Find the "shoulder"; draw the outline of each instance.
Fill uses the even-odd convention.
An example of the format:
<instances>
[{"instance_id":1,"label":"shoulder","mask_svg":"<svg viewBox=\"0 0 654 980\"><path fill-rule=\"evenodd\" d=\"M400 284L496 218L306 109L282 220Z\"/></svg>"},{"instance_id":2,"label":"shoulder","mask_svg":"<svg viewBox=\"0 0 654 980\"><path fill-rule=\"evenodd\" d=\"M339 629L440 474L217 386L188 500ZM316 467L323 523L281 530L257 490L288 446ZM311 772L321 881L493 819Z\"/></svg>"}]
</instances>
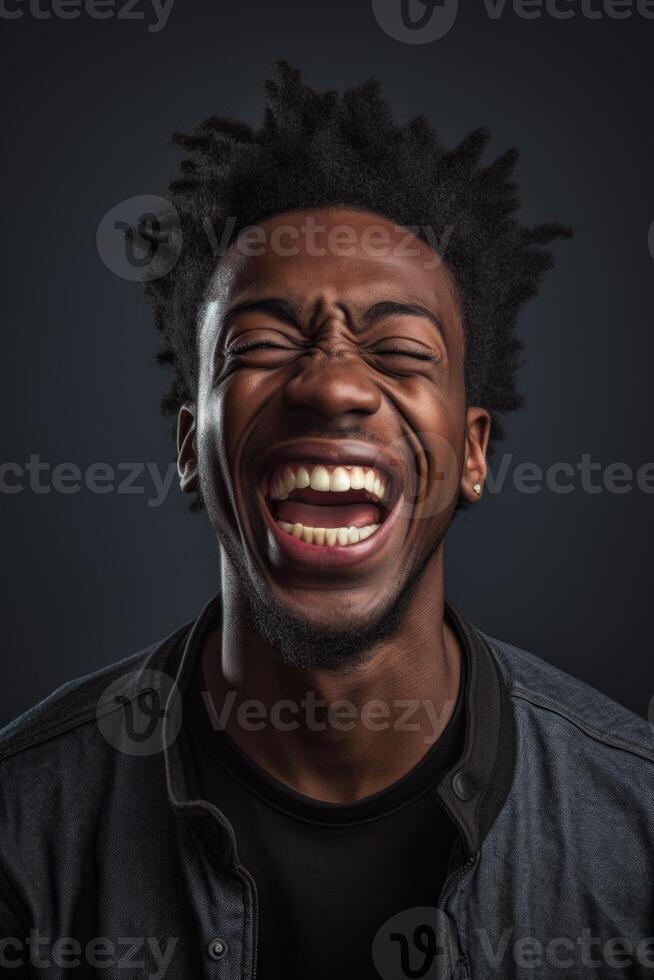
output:
<instances>
[{"instance_id":1,"label":"shoulder","mask_svg":"<svg viewBox=\"0 0 654 980\"><path fill-rule=\"evenodd\" d=\"M504 679L515 732L515 751L511 791L495 824L487 853L496 857L489 864L489 873L500 874L500 862L506 868L507 855L516 853L520 869L535 869L542 899L554 923L561 914L561 936L569 926L566 910L592 918L597 934L615 927L615 919L607 922L605 912L620 910L621 932L606 935L641 935L651 905L651 882L654 870L654 731L646 721L587 684L535 656L505 642L484 636ZM547 867L548 876L537 875L536 868Z\"/></svg>"},{"instance_id":2,"label":"shoulder","mask_svg":"<svg viewBox=\"0 0 654 980\"><path fill-rule=\"evenodd\" d=\"M93 882L93 872L83 865L97 843L98 828L102 820L105 847L108 840L130 839L130 832L125 830L126 813L135 821L155 819L165 793L165 776L160 748L162 707L173 687L187 625L164 639L107 667L63 685L0 731L0 935L20 935L21 924L31 924L40 900L67 905L66 876L43 876L43 867L64 867L71 876L77 870L81 880ZM157 720L157 727L144 743L143 716ZM128 731L129 712L139 723ZM139 807L130 806L138 795Z\"/></svg>"},{"instance_id":3,"label":"shoulder","mask_svg":"<svg viewBox=\"0 0 654 980\"><path fill-rule=\"evenodd\" d=\"M146 689L150 690L159 677L163 678L170 667L171 655L189 626L184 626L166 638L104 668L66 683L0 730L0 763L6 769L12 760L27 753L46 759L66 752L74 742L85 738L96 729L99 714L110 710L105 695L108 690L112 693L111 703L117 708L127 701L138 698Z\"/></svg>"},{"instance_id":4,"label":"shoulder","mask_svg":"<svg viewBox=\"0 0 654 980\"><path fill-rule=\"evenodd\" d=\"M633 760L654 776L654 729L647 721L592 687L530 653L480 631L496 660L517 714L523 721L522 733L534 733L536 729L552 738L572 738L578 747L585 746L587 752L606 757L620 754Z\"/></svg>"}]
</instances>

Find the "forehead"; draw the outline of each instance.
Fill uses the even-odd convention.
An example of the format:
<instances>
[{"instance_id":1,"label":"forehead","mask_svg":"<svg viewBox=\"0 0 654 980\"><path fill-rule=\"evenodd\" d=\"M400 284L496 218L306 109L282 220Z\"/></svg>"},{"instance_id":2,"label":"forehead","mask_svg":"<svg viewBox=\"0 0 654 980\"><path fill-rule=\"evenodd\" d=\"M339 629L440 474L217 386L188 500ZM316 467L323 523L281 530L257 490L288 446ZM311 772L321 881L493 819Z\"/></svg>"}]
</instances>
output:
<instances>
[{"instance_id":1,"label":"forehead","mask_svg":"<svg viewBox=\"0 0 654 980\"><path fill-rule=\"evenodd\" d=\"M462 336L460 305L454 281L441 257L408 229L373 213L341 208L325 208L287 212L270 218L247 230L233 243L218 263L207 290L206 299L215 314L209 318L217 326L216 320L237 302L273 297L289 299L308 315L321 303L349 304L352 309L363 308L380 299L422 303L433 311L455 336Z\"/></svg>"}]
</instances>

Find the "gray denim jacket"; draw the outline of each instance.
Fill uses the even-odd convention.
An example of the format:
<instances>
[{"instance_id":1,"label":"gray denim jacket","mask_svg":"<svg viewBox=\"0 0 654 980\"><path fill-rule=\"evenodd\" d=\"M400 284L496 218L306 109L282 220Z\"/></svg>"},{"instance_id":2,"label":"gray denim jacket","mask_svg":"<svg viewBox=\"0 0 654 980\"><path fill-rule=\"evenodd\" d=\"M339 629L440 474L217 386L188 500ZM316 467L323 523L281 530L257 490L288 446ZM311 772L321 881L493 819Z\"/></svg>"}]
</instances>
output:
<instances>
[{"instance_id":1,"label":"gray denim jacket","mask_svg":"<svg viewBox=\"0 0 654 980\"><path fill-rule=\"evenodd\" d=\"M218 596L196 622L135 656L65 686L0 732L0 974L23 978L121 978L248 980L256 977L258 908L255 883L240 861L234 832L218 809L188 795L182 705L200 630L221 608ZM412 957L408 973L397 944L376 951L375 965L385 979L415 976L478 980L524 978L654 978L654 736L649 725L598 692L527 653L480 633L448 603L445 611L464 642L468 662L466 691L467 731L463 757L438 785L438 795L460 832L447 879L429 925L437 939L431 963Z\"/></svg>"}]
</instances>

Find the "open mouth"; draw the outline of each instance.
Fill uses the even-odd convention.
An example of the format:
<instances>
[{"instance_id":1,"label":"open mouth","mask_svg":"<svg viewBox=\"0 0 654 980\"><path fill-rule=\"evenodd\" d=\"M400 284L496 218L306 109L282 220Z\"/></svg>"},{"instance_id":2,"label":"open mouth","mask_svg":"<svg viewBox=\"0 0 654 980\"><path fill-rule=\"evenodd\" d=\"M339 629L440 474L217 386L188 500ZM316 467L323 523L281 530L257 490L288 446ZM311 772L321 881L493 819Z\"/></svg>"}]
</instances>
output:
<instances>
[{"instance_id":1,"label":"open mouth","mask_svg":"<svg viewBox=\"0 0 654 980\"><path fill-rule=\"evenodd\" d=\"M266 501L270 515L283 534L313 546L331 548L348 548L363 542L377 533L387 519L394 502L394 487L392 478L380 467L359 465L335 465L289 462L277 466L270 476Z\"/></svg>"}]
</instances>

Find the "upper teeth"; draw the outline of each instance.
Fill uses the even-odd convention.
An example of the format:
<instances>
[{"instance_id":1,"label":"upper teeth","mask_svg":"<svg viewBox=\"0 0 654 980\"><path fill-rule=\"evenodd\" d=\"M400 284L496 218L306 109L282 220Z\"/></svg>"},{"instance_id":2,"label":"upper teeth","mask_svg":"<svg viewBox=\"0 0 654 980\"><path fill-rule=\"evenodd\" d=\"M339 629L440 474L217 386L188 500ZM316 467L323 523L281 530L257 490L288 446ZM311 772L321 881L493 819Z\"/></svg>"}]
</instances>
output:
<instances>
[{"instance_id":1,"label":"upper teeth","mask_svg":"<svg viewBox=\"0 0 654 980\"><path fill-rule=\"evenodd\" d=\"M359 466L349 466L301 465L289 464L278 470L271 481L271 498L279 500L286 499L294 489L310 488L317 491L341 492L351 490L364 490L382 501L386 494L386 479L384 474L375 468L366 468Z\"/></svg>"}]
</instances>

